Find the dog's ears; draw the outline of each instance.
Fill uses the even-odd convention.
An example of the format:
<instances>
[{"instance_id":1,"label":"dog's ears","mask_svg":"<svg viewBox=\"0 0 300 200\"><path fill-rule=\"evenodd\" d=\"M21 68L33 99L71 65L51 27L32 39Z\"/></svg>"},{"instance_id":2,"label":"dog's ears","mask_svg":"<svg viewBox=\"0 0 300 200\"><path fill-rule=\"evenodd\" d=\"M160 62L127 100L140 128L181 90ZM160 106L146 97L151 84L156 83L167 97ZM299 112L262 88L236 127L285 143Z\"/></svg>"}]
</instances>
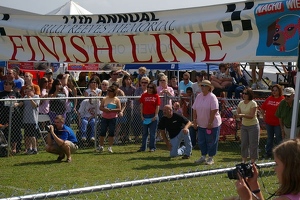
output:
<instances>
[{"instance_id":1,"label":"dog's ears","mask_svg":"<svg viewBox=\"0 0 300 200\"><path fill-rule=\"evenodd\" d=\"M270 47L273 42L273 37L275 32L275 28L278 21L278 18L277 20L273 22L273 23L268 26L267 41L267 47Z\"/></svg>"}]
</instances>

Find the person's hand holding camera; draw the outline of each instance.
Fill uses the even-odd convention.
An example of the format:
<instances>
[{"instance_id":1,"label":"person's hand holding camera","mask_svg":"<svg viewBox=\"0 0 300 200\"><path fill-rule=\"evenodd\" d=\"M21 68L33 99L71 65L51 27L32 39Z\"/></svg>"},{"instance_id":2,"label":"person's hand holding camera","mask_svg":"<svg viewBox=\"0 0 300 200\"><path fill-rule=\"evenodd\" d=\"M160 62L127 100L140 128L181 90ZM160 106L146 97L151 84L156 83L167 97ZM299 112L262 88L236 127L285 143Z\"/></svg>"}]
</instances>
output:
<instances>
[{"instance_id":1,"label":"person's hand holding camera","mask_svg":"<svg viewBox=\"0 0 300 200\"><path fill-rule=\"evenodd\" d=\"M46 130L51 133L54 133L54 126L52 125L48 125L47 127L46 125Z\"/></svg>"},{"instance_id":2,"label":"person's hand holding camera","mask_svg":"<svg viewBox=\"0 0 300 200\"><path fill-rule=\"evenodd\" d=\"M252 195L252 193L256 194L260 192L260 187L258 181L257 181L259 174L257 167L254 163L252 166L252 170L253 176L251 177L244 177L244 179L240 173L238 173L238 175L239 179L237 180L235 184L237 192L238 193L241 200L246 199L250 199ZM250 188L248 188L249 185ZM248 186L247 185L248 183Z\"/></svg>"}]
</instances>

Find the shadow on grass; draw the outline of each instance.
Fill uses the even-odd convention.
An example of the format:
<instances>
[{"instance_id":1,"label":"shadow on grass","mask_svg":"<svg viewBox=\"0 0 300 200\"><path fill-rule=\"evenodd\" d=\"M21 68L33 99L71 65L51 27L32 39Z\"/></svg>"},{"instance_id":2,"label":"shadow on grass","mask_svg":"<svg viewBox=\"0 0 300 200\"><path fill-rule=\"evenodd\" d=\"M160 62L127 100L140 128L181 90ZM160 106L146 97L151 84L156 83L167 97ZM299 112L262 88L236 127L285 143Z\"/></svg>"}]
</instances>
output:
<instances>
[{"instance_id":1,"label":"shadow on grass","mask_svg":"<svg viewBox=\"0 0 300 200\"><path fill-rule=\"evenodd\" d=\"M138 167L131 168L134 170L141 170L158 169L173 169L178 168L191 167L200 166L192 162L178 163L179 162L173 163L168 162L167 164L163 165L146 165Z\"/></svg>"},{"instance_id":2,"label":"shadow on grass","mask_svg":"<svg viewBox=\"0 0 300 200\"><path fill-rule=\"evenodd\" d=\"M61 162L54 160L48 160L46 161L41 161L25 162L16 164L13 166L27 166L38 165L42 165L57 164L66 163L67 165L67 162L61 161Z\"/></svg>"}]
</instances>

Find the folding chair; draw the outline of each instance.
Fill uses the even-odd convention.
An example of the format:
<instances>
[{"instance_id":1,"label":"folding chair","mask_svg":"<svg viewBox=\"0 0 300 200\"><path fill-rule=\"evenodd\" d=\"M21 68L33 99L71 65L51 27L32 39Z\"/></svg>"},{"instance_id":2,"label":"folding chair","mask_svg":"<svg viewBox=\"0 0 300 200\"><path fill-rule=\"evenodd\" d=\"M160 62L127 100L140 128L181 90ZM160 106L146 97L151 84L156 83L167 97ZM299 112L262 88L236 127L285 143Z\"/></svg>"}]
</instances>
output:
<instances>
[{"instance_id":1,"label":"folding chair","mask_svg":"<svg viewBox=\"0 0 300 200\"><path fill-rule=\"evenodd\" d=\"M46 122L50 122L51 124L51 120L49 116L50 115L45 114L39 114L38 117L38 121L39 123L43 123L44 125L45 126L46 126ZM48 132L46 129L41 130L41 128L42 127L38 126L38 130L41 138L45 146L46 146L46 139Z\"/></svg>"}]
</instances>

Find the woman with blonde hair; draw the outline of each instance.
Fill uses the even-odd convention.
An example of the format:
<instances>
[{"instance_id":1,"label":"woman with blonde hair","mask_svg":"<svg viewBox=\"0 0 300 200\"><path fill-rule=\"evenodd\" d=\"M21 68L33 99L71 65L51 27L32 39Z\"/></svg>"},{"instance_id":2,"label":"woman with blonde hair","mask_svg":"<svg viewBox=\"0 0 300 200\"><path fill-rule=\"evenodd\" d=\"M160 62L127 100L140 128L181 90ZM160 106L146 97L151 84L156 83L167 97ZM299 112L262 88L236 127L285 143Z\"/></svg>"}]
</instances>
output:
<instances>
[{"instance_id":1,"label":"woman with blonde hair","mask_svg":"<svg viewBox=\"0 0 300 200\"><path fill-rule=\"evenodd\" d=\"M133 102L133 123L134 137L135 143L139 142L140 141L139 137L141 134L143 129L142 128L142 121L140 111L140 103L139 99L140 98L135 98ZM134 96L138 96L140 97L142 94L147 92L147 86L150 82L150 79L147 77L142 77L140 82L141 86L136 88L135 93L134 91Z\"/></svg>"}]
</instances>

